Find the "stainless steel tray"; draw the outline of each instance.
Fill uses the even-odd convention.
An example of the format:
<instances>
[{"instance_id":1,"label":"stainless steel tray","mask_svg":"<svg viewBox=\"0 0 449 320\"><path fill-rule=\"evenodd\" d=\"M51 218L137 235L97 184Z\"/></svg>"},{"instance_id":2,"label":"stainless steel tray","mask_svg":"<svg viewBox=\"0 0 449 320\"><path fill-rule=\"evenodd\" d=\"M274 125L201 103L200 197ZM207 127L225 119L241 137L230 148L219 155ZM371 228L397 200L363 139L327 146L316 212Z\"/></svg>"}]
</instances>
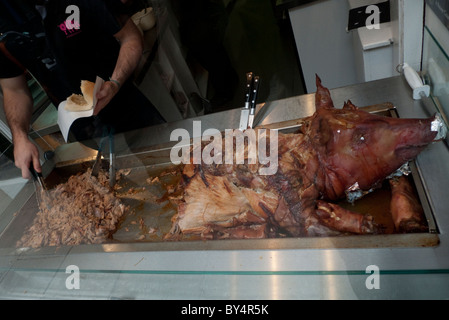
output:
<instances>
[{"instance_id":1,"label":"stainless steel tray","mask_svg":"<svg viewBox=\"0 0 449 320\"><path fill-rule=\"evenodd\" d=\"M103 245L114 251L151 250L190 250L265 249L359 248L436 246L439 242L438 231L426 194L425 188L421 181L420 172L413 161L410 166L412 172L411 177L428 222L429 231L424 233L402 234L394 234L392 221L389 212L389 202L390 196L388 187L380 189L357 201L355 206L350 206L351 210L372 214L377 222L381 222L386 228L386 234L376 235L353 235L333 237L320 237L226 240L203 240L196 236L185 236L181 241L164 241L163 237L170 230L172 223L171 219L178 208L167 198L167 190L175 187L180 179L180 167L173 165L169 159L170 149L175 144L171 143L140 150L134 150L132 154L117 156L117 168L125 173L118 182L117 194L130 209L119 226L112 239ZM25 204L0 239L0 248L13 248L24 232L31 224L37 212L36 200L33 196ZM92 165L92 158L58 164L46 179L46 184L50 186L62 182L73 174L84 171ZM396 109L389 103L362 108L370 112L387 116L397 117ZM303 120L299 119L264 127L285 132L297 130Z\"/></svg>"}]
</instances>

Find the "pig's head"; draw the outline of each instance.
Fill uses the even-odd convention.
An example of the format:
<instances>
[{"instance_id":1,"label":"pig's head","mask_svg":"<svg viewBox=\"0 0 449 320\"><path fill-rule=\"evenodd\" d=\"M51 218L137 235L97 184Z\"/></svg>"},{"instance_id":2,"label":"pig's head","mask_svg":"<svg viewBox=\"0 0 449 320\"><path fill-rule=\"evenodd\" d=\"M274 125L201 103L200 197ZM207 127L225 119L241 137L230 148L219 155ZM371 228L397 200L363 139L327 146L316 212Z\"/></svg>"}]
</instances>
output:
<instances>
[{"instance_id":1,"label":"pig's head","mask_svg":"<svg viewBox=\"0 0 449 320\"><path fill-rule=\"evenodd\" d=\"M321 186L324 198L335 199L342 197L347 189L357 183L361 190L367 190L375 186L408 161L414 159L427 145L433 141L437 133L430 129L435 118L421 119L403 119L386 117L372 114L359 109L348 101L342 109L336 109L325 96L326 90L322 89L318 79L317 111L310 119L306 129L320 162L325 183Z\"/></svg>"}]
</instances>

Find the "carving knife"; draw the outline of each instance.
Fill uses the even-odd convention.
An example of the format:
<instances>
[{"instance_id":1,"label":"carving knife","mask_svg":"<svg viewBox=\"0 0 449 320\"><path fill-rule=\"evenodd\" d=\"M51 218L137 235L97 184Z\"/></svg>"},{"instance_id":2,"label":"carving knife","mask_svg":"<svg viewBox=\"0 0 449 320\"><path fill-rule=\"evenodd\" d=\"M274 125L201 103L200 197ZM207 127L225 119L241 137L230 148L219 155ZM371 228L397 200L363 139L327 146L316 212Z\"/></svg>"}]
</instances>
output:
<instances>
[{"instance_id":1,"label":"carving knife","mask_svg":"<svg viewBox=\"0 0 449 320\"><path fill-rule=\"evenodd\" d=\"M103 131L103 136L100 141L99 144L99 146L96 158L94 164L92 168L91 176L98 177L99 171L101 167L102 158L102 154L103 146L106 138L107 139L108 137L107 132L107 128L105 127Z\"/></svg>"},{"instance_id":2,"label":"carving knife","mask_svg":"<svg viewBox=\"0 0 449 320\"><path fill-rule=\"evenodd\" d=\"M245 104L241 111L240 124L238 129L242 131L248 129L248 124L250 109L251 96L252 92L253 82L253 74L254 73L250 72L246 75L247 81L246 79L245 96Z\"/></svg>"},{"instance_id":3,"label":"carving knife","mask_svg":"<svg viewBox=\"0 0 449 320\"><path fill-rule=\"evenodd\" d=\"M104 83L105 82L101 77L97 76L96 79L94 86L93 93L93 104L92 108L94 111L97 103L97 98L96 96L99 90L100 90Z\"/></svg>"},{"instance_id":4,"label":"carving knife","mask_svg":"<svg viewBox=\"0 0 449 320\"><path fill-rule=\"evenodd\" d=\"M99 171L101 166L102 154L102 149L104 142L105 139L107 135L107 130L106 126L103 130L103 136L100 141L98 150L96 158L94 164L92 168L91 176L98 177ZM96 79L93 92L93 104L92 108L94 111L97 103L97 99L96 97L97 93L105 82L101 77L97 76ZM97 120L98 119L95 119L97 116L93 115L94 119Z\"/></svg>"},{"instance_id":5,"label":"carving knife","mask_svg":"<svg viewBox=\"0 0 449 320\"><path fill-rule=\"evenodd\" d=\"M259 90L260 80L258 76L256 76L255 78L254 76L253 90L252 88L251 103L249 116L248 123L248 128L253 128L254 117L255 115L256 103L258 91Z\"/></svg>"},{"instance_id":6,"label":"carving knife","mask_svg":"<svg viewBox=\"0 0 449 320\"><path fill-rule=\"evenodd\" d=\"M109 162L110 160L109 173L109 185L112 189L116 182L115 160L115 152L114 137L113 132L114 134L113 128L109 133L109 147L110 157Z\"/></svg>"}]
</instances>

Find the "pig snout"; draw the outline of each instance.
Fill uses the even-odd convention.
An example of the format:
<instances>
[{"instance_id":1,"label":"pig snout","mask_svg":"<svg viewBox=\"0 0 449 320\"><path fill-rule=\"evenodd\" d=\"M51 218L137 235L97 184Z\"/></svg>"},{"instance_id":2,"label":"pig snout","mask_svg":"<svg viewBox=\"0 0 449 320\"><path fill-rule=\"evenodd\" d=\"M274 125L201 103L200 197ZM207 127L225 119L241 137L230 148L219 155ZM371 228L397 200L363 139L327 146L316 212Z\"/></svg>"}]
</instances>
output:
<instances>
[{"instance_id":1,"label":"pig snout","mask_svg":"<svg viewBox=\"0 0 449 320\"><path fill-rule=\"evenodd\" d=\"M434 116L434 120L431 123L431 131L437 132L437 133L434 139L435 141L439 141L445 139L446 139L448 130L447 126L443 120L441 115L437 112Z\"/></svg>"},{"instance_id":2,"label":"pig snout","mask_svg":"<svg viewBox=\"0 0 449 320\"><path fill-rule=\"evenodd\" d=\"M435 116L427 119L399 119L403 120L402 125L398 125L394 127L394 131L398 134L398 137L395 152L399 159L406 161L410 160L417 156L426 146L434 141L440 140L447 130L444 124L436 114Z\"/></svg>"}]
</instances>

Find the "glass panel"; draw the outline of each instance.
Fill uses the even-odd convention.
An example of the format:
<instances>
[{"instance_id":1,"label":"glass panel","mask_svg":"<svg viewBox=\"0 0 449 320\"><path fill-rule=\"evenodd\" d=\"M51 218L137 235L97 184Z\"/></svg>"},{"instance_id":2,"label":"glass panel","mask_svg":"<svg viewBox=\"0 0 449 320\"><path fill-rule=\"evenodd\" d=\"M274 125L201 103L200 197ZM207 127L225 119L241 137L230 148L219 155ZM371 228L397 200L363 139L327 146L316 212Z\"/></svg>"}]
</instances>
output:
<instances>
[{"instance_id":1,"label":"glass panel","mask_svg":"<svg viewBox=\"0 0 449 320\"><path fill-rule=\"evenodd\" d=\"M20 170L16 168L11 158L12 152L12 144L6 145L9 143L5 141L3 142L0 157L0 236L12 220L15 213L23 204L23 200L27 197L26 192L24 187L27 185L28 181L22 178ZM3 137L0 133L0 138L4 138Z\"/></svg>"},{"instance_id":2,"label":"glass panel","mask_svg":"<svg viewBox=\"0 0 449 320\"><path fill-rule=\"evenodd\" d=\"M272 1L266 0L238 1L173 0L164 2L173 13L177 28L173 28L173 33L179 37L180 48L185 52L186 61L189 66L193 76L202 92L201 83L205 70L207 85L202 93L203 97L211 102L212 112L241 107L245 97L246 72L252 72L261 77L261 85L259 95L259 101L270 101L289 97L304 93L302 85L301 73L291 28L289 21L276 15Z\"/></svg>"},{"instance_id":3,"label":"glass panel","mask_svg":"<svg viewBox=\"0 0 449 320\"><path fill-rule=\"evenodd\" d=\"M439 111L442 115L447 125L449 123L447 117L449 109L449 58L447 54L427 27L425 27L424 36L423 59L423 75L426 83L430 85L431 89L431 95Z\"/></svg>"},{"instance_id":4,"label":"glass panel","mask_svg":"<svg viewBox=\"0 0 449 320\"><path fill-rule=\"evenodd\" d=\"M367 265L377 264L381 266L380 275L386 280L384 290L377 292L387 297L396 294L398 285L406 292L412 284L421 287L428 283L437 283L437 289L415 292L419 294L447 296L448 286L441 279L447 279L449 271L444 263L433 263L432 257L439 262L442 249L438 233L419 234L414 238L402 234L387 238L390 242L379 243L368 237L352 238L348 241L342 238L305 239L264 239L221 242L202 241L149 243L164 230L153 228L153 219L171 226L173 211L164 197L179 190L168 188L175 185L174 172L157 166L166 163L173 144L162 144L160 140L178 126L192 127L191 122L184 122L115 136L116 166L124 171L122 183L117 190L134 210L111 242L100 245L46 247L35 250L14 247L27 225L37 211L34 181L25 181L11 159L12 146L8 140L0 141L0 287L6 288L0 295L8 297L21 296L27 292L34 297L71 297L67 287L67 265L79 266L82 274L82 290L78 296L102 298L168 297L167 292L191 291L191 282L208 297L224 297L217 292L234 291L244 296L250 290L257 290L262 298L287 298L314 290L317 298L335 298L337 293L358 297L369 294L365 285L368 274L365 269ZM199 55L212 49L200 37L209 35L199 33L193 36L178 23L181 15L191 23L206 23L187 15L188 11L176 12L177 6L167 6L170 1L153 1L156 13L162 15L170 10L170 21L159 20L154 34L147 33L144 65L136 78L145 94L154 94L177 120L189 115L189 108L180 108L188 102L180 97L181 90L187 99L192 99L190 84L196 84L203 99L218 102L213 112L242 106L245 72L252 71L261 75L264 85L261 91L260 102L281 99L302 93L297 62L288 29L273 14L269 1L227 1L217 7L201 9L212 11L197 18L204 19L212 12L225 14L225 20L213 20L223 33L221 53L225 52L233 69L237 72L237 84L225 92L234 89L225 107L217 97L218 91L225 88L213 81L210 69L205 80L201 76L207 64ZM424 70L426 81L432 85L432 96L446 115L449 102L447 80L449 76L449 59L430 33L425 30ZM65 145L58 151L54 173L62 179L91 167L97 151L75 143ZM218 113L209 115L204 125L220 125L226 117ZM142 293L128 296L124 288L143 286ZM166 210L164 214L146 216L141 212L159 209L154 203ZM360 95L372 96L373 91L364 88ZM261 286L251 287L255 278L263 281ZM191 42L200 42L200 52L196 52ZM170 110L168 102L176 99L176 105ZM310 99L305 97L302 106L307 107ZM145 78L153 72L159 77ZM335 91L341 96L349 91ZM20 210L29 214L23 219ZM183 1L172 1L182 7ZM406 261L417 252L412 262ZM105 160L112 156L104 152ZM200 27L186 24L195 30ZM376 86L376 97L381 94ZM303 286L306 277L309 285ZM151 286L161 290L151 291ZM52 184L51 177L45 181ZM112 149L108 145L103 151ZM365 197L372 203L377 201Z\"/></svg>"}]
</instances>

